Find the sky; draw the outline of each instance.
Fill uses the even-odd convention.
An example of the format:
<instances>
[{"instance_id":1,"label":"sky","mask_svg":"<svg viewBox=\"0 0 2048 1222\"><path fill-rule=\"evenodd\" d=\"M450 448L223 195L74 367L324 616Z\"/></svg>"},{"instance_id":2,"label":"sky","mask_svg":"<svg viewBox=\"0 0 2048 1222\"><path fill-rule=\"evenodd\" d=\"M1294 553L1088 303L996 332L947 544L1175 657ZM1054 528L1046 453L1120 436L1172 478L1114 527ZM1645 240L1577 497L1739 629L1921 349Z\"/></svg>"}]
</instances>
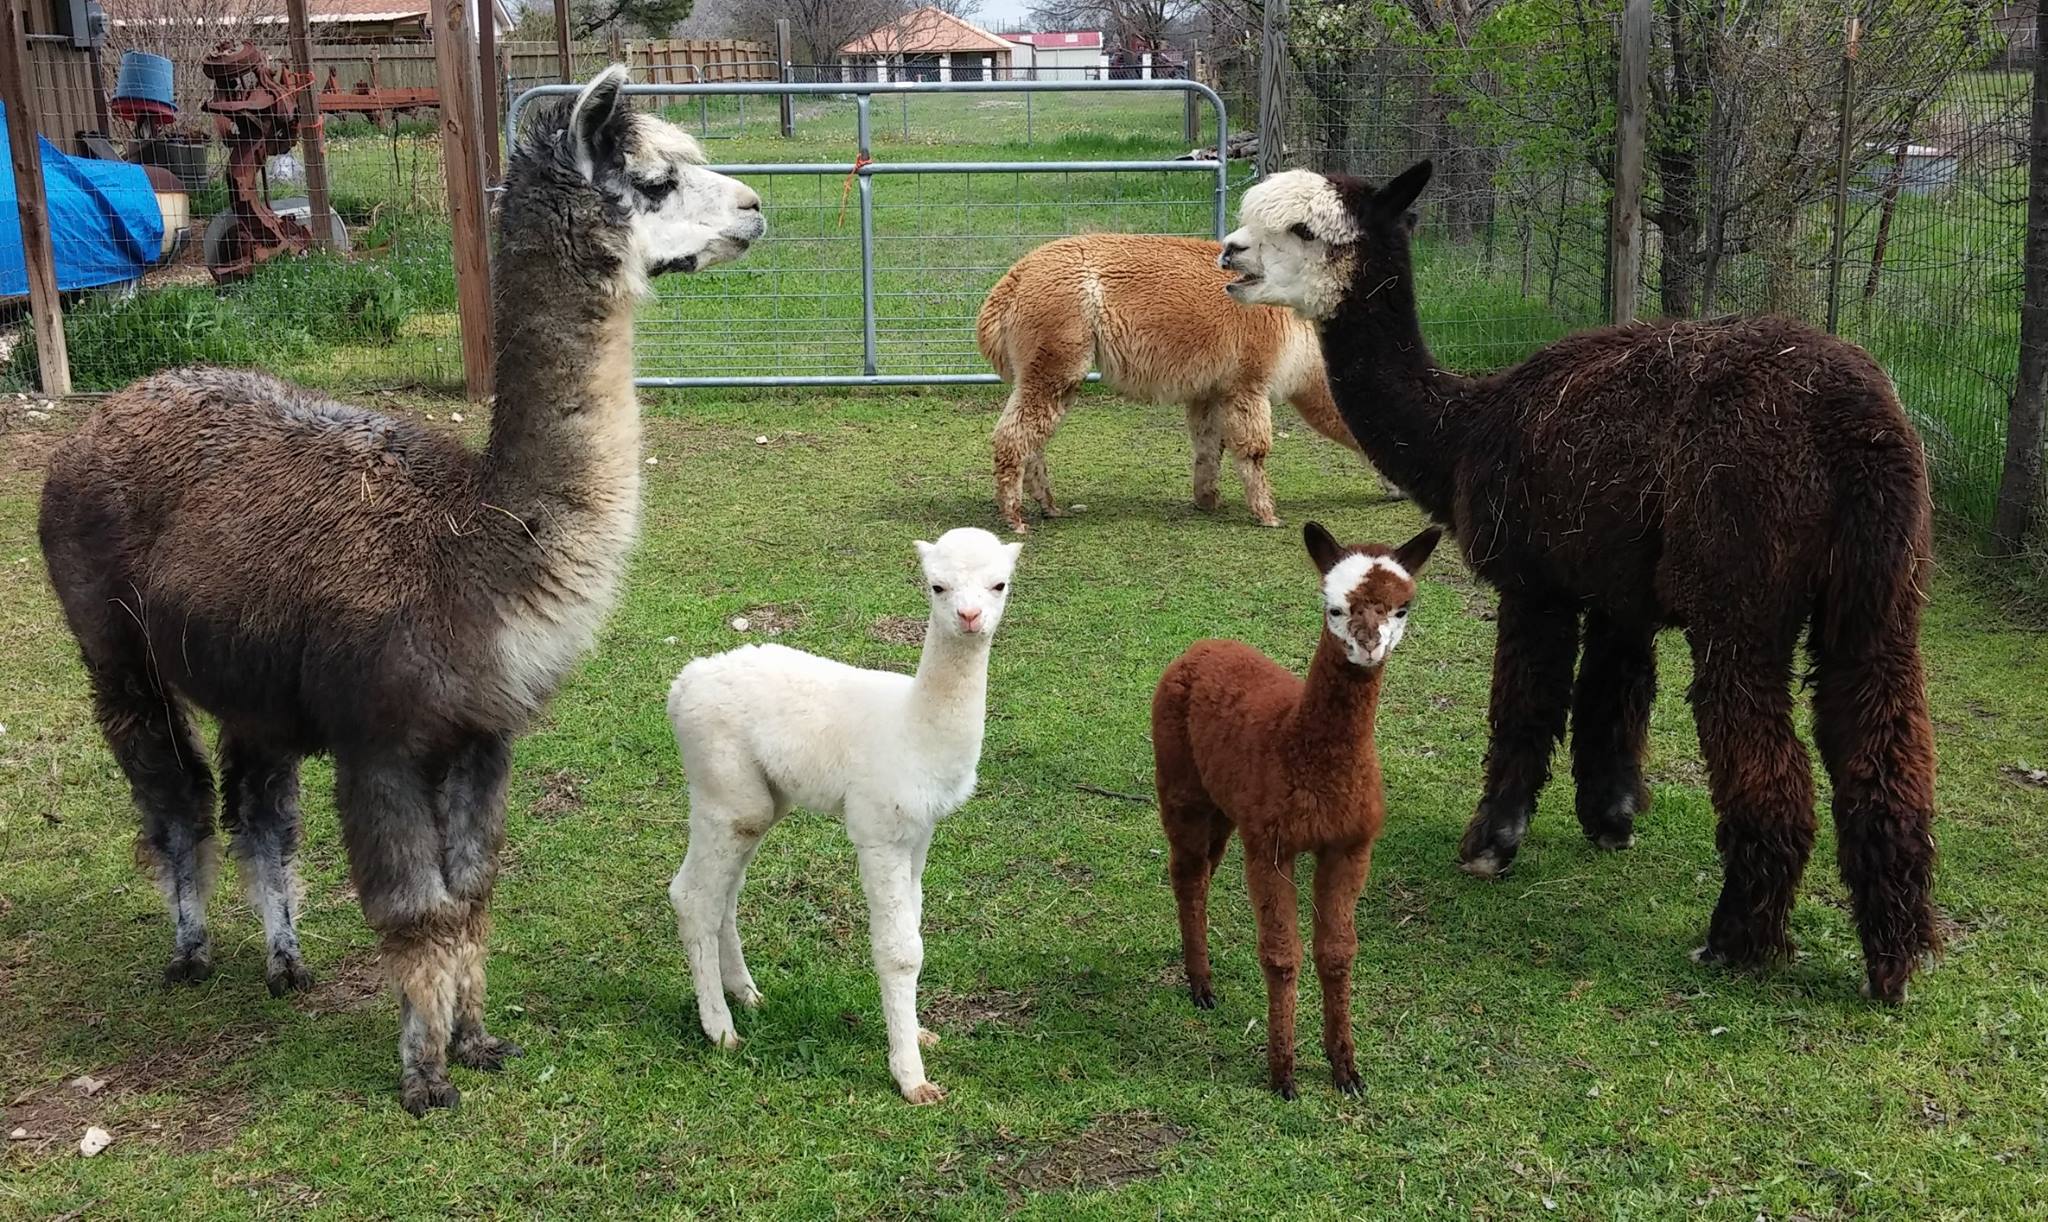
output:
<instances>
[{"instance_id":1,"label":"sky","mask_svg":"<svg viewBox=\"0 0 2048 1222\"><path fill-rule=\"evenodd\" d=\"M986 26L1026 22L1029 16L1032 0L983 0L973 19L976 23Z\"/></svg>"}]
</instances>

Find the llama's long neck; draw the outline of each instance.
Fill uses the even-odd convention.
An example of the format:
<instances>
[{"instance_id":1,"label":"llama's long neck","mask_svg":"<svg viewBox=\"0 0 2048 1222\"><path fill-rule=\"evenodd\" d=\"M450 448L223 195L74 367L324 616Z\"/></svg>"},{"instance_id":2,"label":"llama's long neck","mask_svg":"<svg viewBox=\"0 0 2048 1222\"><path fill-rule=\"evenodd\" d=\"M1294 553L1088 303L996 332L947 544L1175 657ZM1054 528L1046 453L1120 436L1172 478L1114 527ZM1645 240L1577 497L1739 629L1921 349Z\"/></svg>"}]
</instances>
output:
<instances>
[{"instance_id":1,"label":"llama's long neck","mask_svg":"<svg viewBox=\"0 0 2048 1222\"><path fill-rule=\"evenodd\" d=\"M617 597L639 522L640 426L632 379L633 302L563 265L556 247L504 234L494 275L496 400L478 484L479 501L459 539L470 561L472 590L496 619L497 683L513 710L531 710L548 698L594 639Z\"/></svg>"},{"instance_id":2,"label":"llama's long neck","mask_svg":"<svg viewBox=\"0 0 2048 1222\"><path fill-rule=\"evenodd\" d=\"M912 685L909 715L928 741L953 745L978 757L986 716L987 680L990 640L986 635L972 637L948 631L935 621L928 623L922 655Z\"/></svg>"},{"instance_id":3,"label":"llama's long neck","mask_svg":"<svg viewBox=\"0 0 2048 1222\"><path fill-rule=\"evenodd\" d=\"M1472 423L1463 409L1473 387L1471 381L1436 366L1419 324L1410 254L1402 245L1365 261L1355 274L1342 305L1320 327L1332 390L1343 417L1374 466L1439 521L1450 521L1454 460Z\"/></svg>"},{"instance_id":4,"label":"llama's long neck","mask_svg":"<svg viewBox=\"0 0 2048 1222\"><path fill-rule=\"evenodd\" d=\"M618 497L638 502L640 425L633 383L633 301L608 289L590 285L507 243L494 277L496 398L486 455L485 492L552 513L583 511Z\"/></svg>"},{"instance_id":5,"label":"llama's long neck","mask_svg":"<svg viewBox=\"0 0 2048 1222\"><path fill-rule=\"evenodd\" d=\"M1382 669L1352 665L1342 644L1326 629L1321 636L1294 714L1294 736L1309 748L1308 758L1315 758L1334 775L1355 763L1375 759L1373 740Z\"/></svg>"}]
</instances>

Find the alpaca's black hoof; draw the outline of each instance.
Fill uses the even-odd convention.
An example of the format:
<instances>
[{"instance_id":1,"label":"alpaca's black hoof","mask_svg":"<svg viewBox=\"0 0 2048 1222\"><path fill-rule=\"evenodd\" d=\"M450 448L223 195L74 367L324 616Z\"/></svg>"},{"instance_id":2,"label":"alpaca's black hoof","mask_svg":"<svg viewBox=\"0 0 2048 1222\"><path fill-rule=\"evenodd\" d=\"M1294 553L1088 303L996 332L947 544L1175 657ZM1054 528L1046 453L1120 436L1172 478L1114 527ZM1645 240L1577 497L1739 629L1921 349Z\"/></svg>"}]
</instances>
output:
<instances>
[{"instance_id":1,"label":"alpaca's black hoof","mask_svg":"<svg viewBox=\"0 0 2048 1222\"><path fill-rule=\"evenodd\" d=\"M454 1109L460 1105L460 1091L444 1078L430 1079L423 1076L414 1076L406 1079L401 1086L401 1104L407 1112L416 1117L422 1117L430 1110L440 1108Z\"/></svg>"},{"instance_id":2,"label":"alpaca's black hoof","mask_svg":"<svg viewBox=\"0 0 2048 1222\"><path fill-rule=\"evenodd\" d=\"M1291 1102L1297 1099L1297 1091L1292 1076L1274 1081L1273 1090L1282 1100Z\"/></svg>"},{"instance_id":3,"label":"alpaca's black hoof","mask_svg":"<svg viewBox=\"0 0 2048 1222\"><path fill-rule=\"evenodd\" d=\"M209 946L201 946L182 952L171 959L164 970L163 981L168 986L199 983L209 978L214 970Z\"/></svg>"},{"instance_id":4,"label":"alpaca's black hoof","mask_svg":"<svg viewBox=\"0 0 2048 1222\"><path fill-rule=\"evenodd\" d=\"M281 998L291 993L304 993L315 985L315 977L298 957L274 957L266 967L266 982L270 995L274 998Z\"/></svg>"},{"instance_id":5,"label":"alpaca's black hoof","mask_svg":"<svg viewBox=\"0 0 2048 1222\"><path fill-rule=\"evenodd\" d=\"M1632 779L1619 786L1619 792L1609 789L1607 797L1588 789L1580 789L1577 813L1584 835L1597 847L1605 851L1618 851L1632 847L1634 840L1634 824L1639 815L1648 808L1648 797L1639 780Z\"/></svg>"},{"instance_id":6,"label":"alpaca's black hoof","mask_svg":"<svg viewBox=\"0 0 2048 1222\"><path fill-rule=\"evenodd\" d=\"M1459 868L1467 874L1484 879L1498 878L1510 870L1526 833L1532 811L1529 807L1511 809L1497 806L1489 801L1482 801L1462 836L1459 852Z\"/></svg>"},{"instance_id":7,"label":"alpaca's black hoof","mask_svg":"<svg viewBox=\"0 0 2048 1222\"><path fill-rule=\"evenodd\" d=\"M459 1043L451 1050L450 1060L467 1068L484 1071L497 1071L502 1069L506 1061L523 1055L523 1048L513 1043L493 1036L485 1035L472 1040Z\"/></svg>"},{"instance_id":8,"label":"alpaca's black hoof","mask_svg":"<svg viewBox=\"0 0 2048 1222\"><path fill-rule=\"evenodd\" d=\"M1211 986L1205 984L1191 987L1190 992L1193 1003L1197 1009L1210 1010L1216 1008L1217 1002L1216 996Z\"/></svg>"},{"instance_id":9,"label":"alpaca's black hoof","mask_svg":"<svg viewBox=\"0 0 2048 1222\"><path fill-rule=\"evenodd\" d=\"M1333 1071L1333 1084L1339 1092L1346 1095L1357 1096L1365 1093L1362 1079L1355 1069Z\"/></svg>"}]
</instances>

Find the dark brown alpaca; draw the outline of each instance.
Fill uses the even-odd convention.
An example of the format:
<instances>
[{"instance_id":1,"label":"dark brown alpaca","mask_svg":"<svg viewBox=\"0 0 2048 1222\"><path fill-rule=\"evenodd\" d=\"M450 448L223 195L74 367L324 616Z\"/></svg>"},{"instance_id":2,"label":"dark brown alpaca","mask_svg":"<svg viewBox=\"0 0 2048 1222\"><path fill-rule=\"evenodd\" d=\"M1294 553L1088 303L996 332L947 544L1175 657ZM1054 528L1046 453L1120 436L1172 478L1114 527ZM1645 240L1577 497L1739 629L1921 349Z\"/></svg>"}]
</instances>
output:
<instances>
[{"instance_id":1,"label":"dark brown alpaca","mask_svg":"<svg viewBox=\"0 0 2048 1222\"><path fill-rule=\"evenodd\" d=\"M639 425L630 368L634 305L650 274L735 259L763 229L754 192L704 169L693 141L672 127L618 106L624 69L611 69L568 105L535 114L511 158L495 270L498 399L483 454L407 421L332 402L258 373L197 369L157 375L112 396L52 456L39 527L50 576L85 661L99 721L143 816L138 853L154 871L177 927L168 981L201 980L213 969L205 915L219 849L213 826L213 782L191 711L219 718L224 812L245 887L265 926L272 993L310 985L295 932L299 760L312 752L334 755L339 816L353 879L401 1005L402 1102L415 1113L457 1102L446 1063L491 1069L517 1049L484 1031L484 965L488 902L496 874L511 746L592 639L614 598L638 519Z\"/></svg>"},{"instance_id":2,"label":"dark brown alpaca","mask_svg":"<svg viewBox=\"0 0 2048 1222\"><path fill-rule=\"evenodd\" d=\"M1364 181L1291 170L1248 191L1223 261L1244 276L1230 291L1242 301L1291 305L1320 321L1338 406L1374 465L1453 531L1470 565L1501 593L1484 794L1459 850L1465 870L1490 878L1510 867L1571 710L1577 817L1602 848L1626 847L1647 800L1641 765L1655 680L1652 638L1666 624L1684 629L1695 660L1690 696L1709 773L1726 879L1700 957L1743 965L1788 954L1787 916L1815 836L1810 765L1792 724L1793 659L1803 632L1812 658L1817 744L1833 781L1840 868L1853 897L1872 996L1894 1002L1936 939L1930 899L1934 754L1918 649L1918 625L1930 548L1930 504L1921 446L1884 373L1861 349L1791 320L1768 319L1626 325L1570 336L1504 373L1467 379L1434 365L1417 321L1407 211L1431 176L1426 161L1377 190Z\"/></svg>"},{"instance_id":3,"label":"dark brown alpaca","mask_svg":"<svg viewBox=\"0 0 2048 1222\"><path fill-rule=\"evenodd\" d=\"M1356 951L1355 910L1385 813L1373 730L1383 665L1404 632L1416 575L1437 543L1439 531L1427 530L1395 551L1377 545L1343 548L1317 523L1303 529L1308 551L1323 576L1322 632L1305 682L1248 645L1230 640L1199 641L1168 666L1155 690L1152 723L1158 793L1192 999L1201 1009L1215 1006L1208 953L1206 903L1211 879L1234 827L1243 841L1247 885L1257 919L1259 955L1268 990L1268 1056L1271 1085L1285 1098L1294 1099L1295 1006L1300 957L1294 861L1302 853L1315 855L1313 952L1323 997L1324 1045L1337 1089L1353 1094L1360 1089L1350 1019L1350 971Z\"/></svg>"}]
</instances>

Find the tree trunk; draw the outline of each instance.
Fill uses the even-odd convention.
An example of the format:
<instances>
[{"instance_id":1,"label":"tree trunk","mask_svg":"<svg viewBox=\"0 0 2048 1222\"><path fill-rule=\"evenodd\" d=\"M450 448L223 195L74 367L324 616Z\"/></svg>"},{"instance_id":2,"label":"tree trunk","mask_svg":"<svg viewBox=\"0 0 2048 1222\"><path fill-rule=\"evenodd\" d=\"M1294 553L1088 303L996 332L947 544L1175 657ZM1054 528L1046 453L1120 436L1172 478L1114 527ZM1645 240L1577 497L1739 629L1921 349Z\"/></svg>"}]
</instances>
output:
<instances>
[{"instance_id":1,"label":"tree trunk","mask_svg":"<svg viewBox=\"0 0 2048 1222\"><path fill-rule=\"evenodd\" d=\"M2005 461L1992 527L1994 549L2003 556L2017 556L2023 549L2035 523L2043 493L2044 415L2048 415L2048 52L2048 4L2037 15L2037 46L2033 78L2027 224L2025 243L2025 284L2021 315L2019 375L2010 406Z\"/></svg>"},{"instance_id":2,"label":"tree trunk","mask_svg":"<svg viewBox=\"0 0 2048 1222\"><path fill-rule=\"evenodd\" d=\"M1712 31L1689 29L1687 0L1666 0L1665 11L1672 57L1671 83L1653 154L1659 187L1659 206L1651 216L1661 235L1659 308L1665 317L1684 318L1694 314L1702 272L1700 180L1700 158L1707 141L1706 107L1702 106L1703 64Z\"/></svg>"}]
</instances>

